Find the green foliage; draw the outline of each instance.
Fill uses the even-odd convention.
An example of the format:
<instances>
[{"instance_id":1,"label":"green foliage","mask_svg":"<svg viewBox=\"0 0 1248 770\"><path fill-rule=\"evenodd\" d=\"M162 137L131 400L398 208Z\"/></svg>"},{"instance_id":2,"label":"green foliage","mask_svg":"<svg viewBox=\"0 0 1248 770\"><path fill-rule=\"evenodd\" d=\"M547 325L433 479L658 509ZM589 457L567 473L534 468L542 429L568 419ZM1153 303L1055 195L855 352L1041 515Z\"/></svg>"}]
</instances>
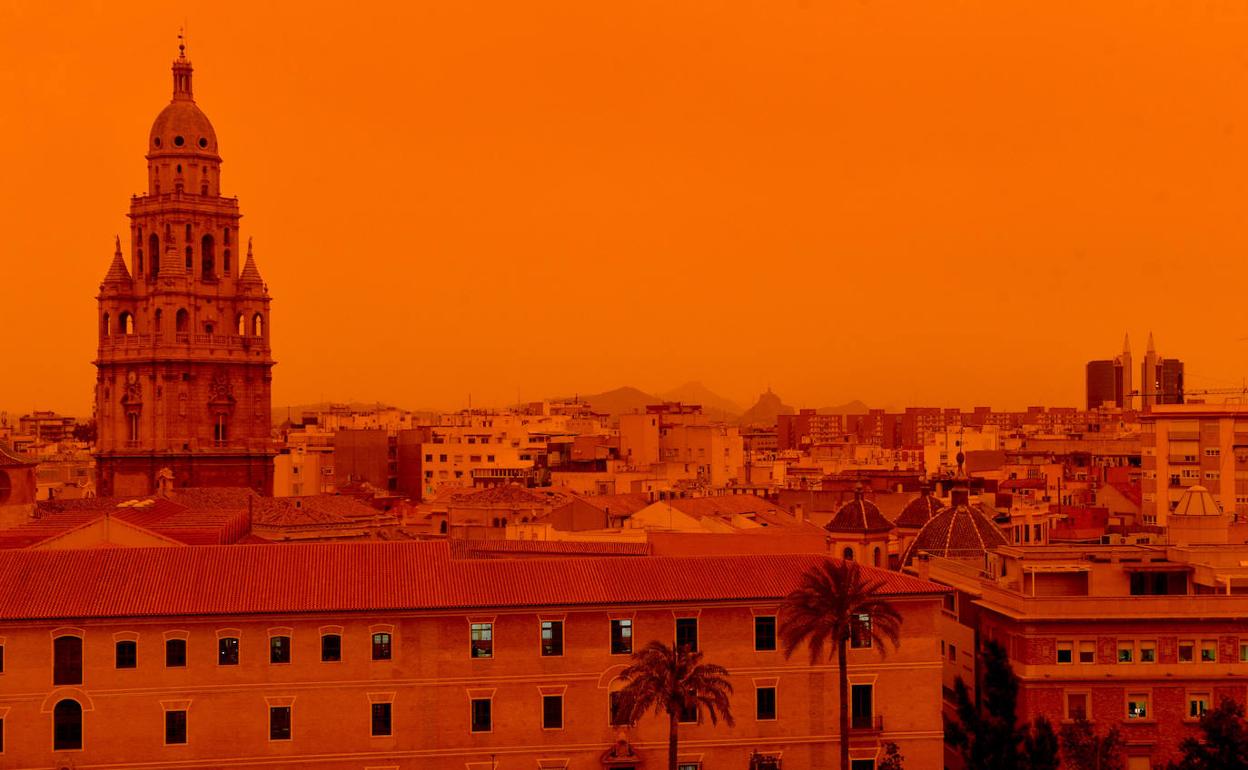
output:
<instances>
[{"instance_id":1,"label":"green foliage","mask_svg":"<svg viewBox=\"0 0 1248 770\"><path fill-rule=\"evenodd\" d=\"M787 596L780 612L779 633L786 659L791 657L804 643L808 648L812 665L820 662L827 648L836 653L838 668L840 743L840 764L842 770L850 769L848 736L850 731L847 661L847 650L852 638L865 641L881 655L886 655L886 642L897 648L900 643L901 615L881 594L882 580L869 578L867 573L854 562L829 559L805 572L799 586Z\"/></svg>"},{"instance_id":2,"label":"green foliage","mask_svg":"<svg viewBox=\"0 0 1248 770\"><path fill-rule=\"evenodd\" d=\"M955 704L956 720L946 720L946 741L960 752L967 767L1001 770L1056 770L1059 766L1058 740L1050 722L1041 716L1029 724L1019 724L1017 717L1019 682L1010 665L1005 649L997 643L991 641L985 644L981 654L981 676L978 704L960 677L955 682Z\"/></svg>"},{"instance_id":3,"label":"green foliage","mask_svg":"<svg viewBox=\"0 0 1248 770\"><path fill-rule=\"evenodd\" d=\"M678 718L681 713L691 710L708 715L713 725L721 719L730 727L735 725L728 696L734 691L727 670L716 664L702 663L703 653L684 646L677 649L655 640L632 655L633 661L620 675L628 682L618 695L615 718L620 722L634 723L650 711L660 715L667 714L669 721L669 768L677 768Z\"/></svg>"},{"instance_id":4,"label":"green foliage","mask_svg":"<svg viewBox=\"0 0 1248 770\"><path fill-rule=\"evenodd\" d=\"M1223 699L1215 709L1207 711L1200 721L1200 728L1203 734L1201 738L1187 738L1180 744L1181 760L1170 765L1171 770L1248 770L1248 725L1245 721L1244 706L1230 699Z\"/></svg>"},{"instance_id":5,"label":"green foliage","mask_svg":"<svg viewBox=\"0 0 1248 770\"><path fill-rule=\"evenodd\" d=\"M877 766L876 770L904 770L903 762L904 758L897 744L891 741L884 744L885 756Z\"/></svg>"},{"instance_id":6,"label":"green foliage","mask_svg":"<svg viewBox=\"0 0 1248 770\"><path fill-rule=\"evenodd\" d=\"M1079 719L1073 723L1064 725L1060 732L1061 753L1063 770L1125 770L1125 752L1126 742L1117 727L1113 725L1103 736L1096 732L1093 725L1085 719Z\"/></svg>"}]
</instances>

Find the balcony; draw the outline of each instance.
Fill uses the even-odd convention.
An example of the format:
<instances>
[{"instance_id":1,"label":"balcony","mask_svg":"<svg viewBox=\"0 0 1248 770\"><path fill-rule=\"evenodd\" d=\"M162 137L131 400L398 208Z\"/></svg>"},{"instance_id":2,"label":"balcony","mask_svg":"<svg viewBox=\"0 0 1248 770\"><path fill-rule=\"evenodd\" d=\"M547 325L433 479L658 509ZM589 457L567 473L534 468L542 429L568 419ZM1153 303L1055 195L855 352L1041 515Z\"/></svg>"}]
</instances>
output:
<instances>
[{"instance_id":1,"label":"balcony","mask_svg":"<svg viewBox=\"0 0 1248 770\"><path fill-rule=\"evenodd\" d=\"M851 720L850 729L852 733L879 733L883 731L883 715L852 715Z\"/></svg>"}]
</instances>

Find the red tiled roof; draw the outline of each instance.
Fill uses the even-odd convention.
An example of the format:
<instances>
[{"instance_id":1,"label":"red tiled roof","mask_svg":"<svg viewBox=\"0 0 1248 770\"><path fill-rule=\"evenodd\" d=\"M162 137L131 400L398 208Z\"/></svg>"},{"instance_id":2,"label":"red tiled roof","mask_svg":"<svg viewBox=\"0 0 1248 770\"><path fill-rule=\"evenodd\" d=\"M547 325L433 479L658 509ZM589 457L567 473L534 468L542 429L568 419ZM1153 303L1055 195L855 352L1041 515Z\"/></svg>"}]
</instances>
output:
<instances>
[{"instance_id":1,"label":"red tiled roof","mask_svg":"<svg viewBox=\"0 0 1248 770\"><path fill-rule=\"evenodd\" d=\"M587 556L645 556L650 554L650 545L645 542L587 541L480 540L470 540L454 539L449 541L453 558L485 558L515 554Z\"/></svg>"},{"instance_id":2,"label":"red tiled roof","mask_svg":"<svg viewBox=\"0 0 1248 770\"><path fill-rule=\"evenodd\" d=\"M665 501L681 512L693 517L775 513L791 516L787 511L756 495L742 494L733 495L715 495L702 497L670 498Z\"/></svg>"},{"instance_id":3,"label":"red tiled roof","mask_svg":"<svg viewBox=\"0 0 1248 770\"><path fill-rule=\"evenodd\" d=\"M908 503L898 516L894 523L898 528L921 528L944 507L942 502L925 489L922 494Z\"/></svg>"},{"instance_id":4,"label":"red tiled roof","mask_svg":"<svg viewBox=\"0 0 1248 770\"><path fill-rule=\"evenodd\" d=\"M921 551L948 558L980 558L989 547L1007 544L1005 536L980 505L957 505L941 511L922 527L901 560L903 565L910 563L914 555Z\"/></svg>"},{"instance_id":5,"label":"red tiled roof","mask_svg":"<svg viewBox=\"0 0 1248 770\"><path fill-rule=\"evenodd\" d=\"M1112 481L1110 484L1115 490L1135 506L1139 508L1142 504L1142 493L1140 485L1127 482Z\"/></svg>"},{"instance_id":6,"label":"red tiled roof","mask_svg":"<svg viewBox=\"0 0 1248 770\"><path fill-rule=\"evenodd\" d=\"M613 517L627 517L648 506L650 501L645 493L620 493L617 494L580 496L582 501L594 507L604 511L609 511Z\"/></svg>"},{"instance_id":7,"label":"red tiled roof","mask_svg":"<svg viewBox=\"0 0 1248 770\"><path fill-rule=\"evenodd\" d=\"M828 531L845 532L887 531L893 529L894 525L881 514L878 507L873 503L856 494L856 498L848 502L840 508L832 519L823 528Z\"/></svg>"},{"instance_id":8,"label":"red tiled roof","mask_svg":"<svg viewBox=\"0 0 1248 770\"><path fill-rule=\"evenodd\" d=\"M452 559L446 542L354 542L267 546L210 546L199 548L146 548L45 551L19 550L0 553L0 620L239 614L612 605L660 602L705 602L780 599L799 584L801 574L827 557L816 554L731 556L550 559ZM863 566L871 577L883 580L882 593L930 595L947 591L942 586L902 574Z\"/></svg>"},{"instance_id":9,"label":"red tiled roof","mask_svg":"<svg viewBox=\"0 0 1248 770\"><path fill-rule=\"evenodd\" d=\"M26 457L17 453L6 443L0 441L0 466L10 467L13 466L24 466L36 464L35 460Z\"/></svg>"}]
</instances>

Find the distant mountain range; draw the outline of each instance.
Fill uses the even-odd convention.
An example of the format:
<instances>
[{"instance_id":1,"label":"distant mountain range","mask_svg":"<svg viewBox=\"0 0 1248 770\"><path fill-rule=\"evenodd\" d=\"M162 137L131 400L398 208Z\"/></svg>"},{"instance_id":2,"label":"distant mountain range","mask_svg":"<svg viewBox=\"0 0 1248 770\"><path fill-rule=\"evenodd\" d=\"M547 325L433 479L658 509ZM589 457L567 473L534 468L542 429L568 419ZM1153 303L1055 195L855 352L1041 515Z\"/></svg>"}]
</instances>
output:
<instances>
[{"instance_id":1,"label":"distant mountain range","mask_svg":"<svg viewBox=\"0 0 1248 770\"><path fill-rule=\"evenodd\" d=\"M590 404L595 411L613 416L644 411L647 406L672 401L701 405L704 413L712 419L744 425L769 426L776 424L778 415L796 413L797 409L782 402L779 396L769 390L761 395L755 404L744 410L741 405L712 391L703 384L695 381L658 394L651 394L629 385L598 393L573 396L579 401ZM272 407L272 420L275 425L281 425L289 417L297 423L304 412L328 411L332 406L344 406L342 402L326 402ZM824 407L817 410L818 414L844 414L867 413L868 407L863 402L855 400L838 406ZM351 402L345 405L352 410L389 408L389 405L376 402ZM418 413L435 413L437 410L414 410Z\"/></svg>"}]
</instances>

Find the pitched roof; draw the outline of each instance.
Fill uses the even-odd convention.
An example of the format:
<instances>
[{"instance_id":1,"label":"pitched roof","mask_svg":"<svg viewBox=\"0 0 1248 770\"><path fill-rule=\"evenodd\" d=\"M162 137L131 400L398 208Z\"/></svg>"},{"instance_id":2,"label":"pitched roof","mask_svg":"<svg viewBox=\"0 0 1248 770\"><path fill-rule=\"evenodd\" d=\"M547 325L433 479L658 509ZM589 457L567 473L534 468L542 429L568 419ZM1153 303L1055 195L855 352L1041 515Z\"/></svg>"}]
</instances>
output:
<instances>
[{"instance_id":1,"label":"pitched roof","mask_svg":"<svg viewBox=\"0 0 1248 770\"><path fill-rule=\"evenodd\" d=\"M446 542L408 542L323 543L279 546L213 546L198 548L146 548L0 552L0 620L239 614L614 605L639 603L779 600L799 584L802 572L828 558L818 554L730 556L545 559L452 559ZM873 577L883 581L882 592L891 595L934 595L948 590L942 586L913 577L863 566Z\"/></svg>"},{"instance_id":2,"label":"pitched roof","mask_svg":"<svg viewBox=\"0 0 1248 770\"><path fill-rule=\"evenodd\" d=\"M758 496L749 494L734 494L730 495L714 495L702 497L669 498L665 501L681 512L694 517L757 514L771 514L778 513L791 516L787 511Z\"/></svg>"},{"instance_id":3,"label":"pitched roof","mask_svg":"<svg viewBox=\"0 0 1248 770\"><path fill-rule=\"evenodd\" d=\"M643 493L620 493L618 494L596 495L581 496L579 499L585 503L605 512L609 512L614 517L627 517L646 507L650 502L647 495Z\"/></svg>"},{"instance_id":4,"label":"pitched roof","mask_svg":"<svg viewBox=\"0 0 1248 770\"><path fill-rule=\"evenodd\" d=\"M116 242L115 252L108 271L104 279L105 283L130 281L131 277L124 260L118 235Z\"/></svg>"},{"instance_id":5,"label":"pitched roof","mask_svg":"<svg viewBox=\"0 0 1248 770\"><path fill-rule=\"evenodd\" d=\"M848 502L840 508L832 519L823 528L828 531L839 532L859 532L887 530L893 529L894 525L881 514L878 507L870 501L863 498L862 494L857 494L854 499Z\"/></svg>"},{"instance_id":6,"label":"pitched roof","mask_svg":"<svg viewBox=\"0 0 1248 770\"><path fill-rule=\"evenodd\" d=\"M648 556L651 551L649 544L644 542L598 541L471 540L453 539L449 541L453 558L490 558L515 555L604 556Z\"/></svg>"}]
</instances>

